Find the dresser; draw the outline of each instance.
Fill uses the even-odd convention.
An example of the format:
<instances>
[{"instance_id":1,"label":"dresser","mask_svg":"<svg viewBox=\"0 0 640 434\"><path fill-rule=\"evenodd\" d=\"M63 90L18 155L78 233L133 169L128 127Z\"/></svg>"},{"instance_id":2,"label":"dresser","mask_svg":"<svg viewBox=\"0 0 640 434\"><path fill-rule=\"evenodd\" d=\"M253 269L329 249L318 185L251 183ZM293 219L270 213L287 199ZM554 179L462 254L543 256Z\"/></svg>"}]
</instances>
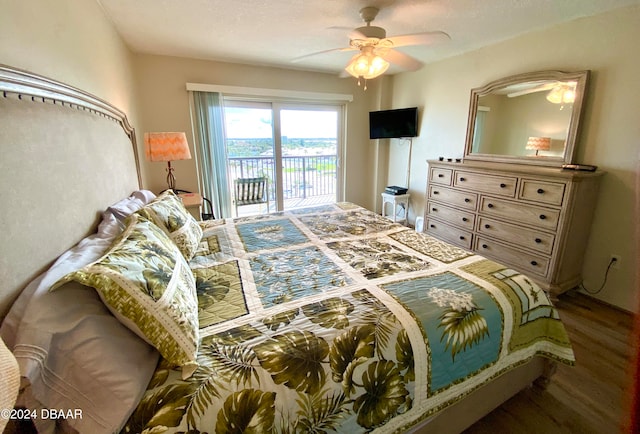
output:
<instances>
[{"instance_id":1,"label":"dresser","mask_svg":"<svg viewBox=\"0 0 640 434\"><path fill-rule=\"evenodd\" d=\"M561 169L518 164L478 162L473 161L453 162L429 160L425 215L425 231L435 237L470 250L524 273L537 282L541 287L555 296L578 285L581 281L583 258L589 235L600 180L603 172L566 171Z\"/></svg>"}]
</instances>

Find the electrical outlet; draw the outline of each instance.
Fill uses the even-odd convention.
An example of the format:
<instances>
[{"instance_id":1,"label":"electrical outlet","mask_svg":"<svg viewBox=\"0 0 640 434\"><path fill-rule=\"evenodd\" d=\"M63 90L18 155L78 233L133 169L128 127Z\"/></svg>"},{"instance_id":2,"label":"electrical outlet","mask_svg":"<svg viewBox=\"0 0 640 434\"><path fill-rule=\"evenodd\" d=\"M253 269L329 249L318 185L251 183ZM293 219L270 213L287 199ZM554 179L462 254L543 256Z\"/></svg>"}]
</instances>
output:
<instances>
[{"instance_id":1,"label":"electrical outlet","mask_svg":"<svg viewBox=\"0 0 640 434\"><path fill-rule=\"evenodd\" d=\"M610 264L611 262L612 261L614 261L610 268L617 269L620 267L621 261L621 257L618 255L612 254L610 258Z\"/></svg>"}]
</instances>

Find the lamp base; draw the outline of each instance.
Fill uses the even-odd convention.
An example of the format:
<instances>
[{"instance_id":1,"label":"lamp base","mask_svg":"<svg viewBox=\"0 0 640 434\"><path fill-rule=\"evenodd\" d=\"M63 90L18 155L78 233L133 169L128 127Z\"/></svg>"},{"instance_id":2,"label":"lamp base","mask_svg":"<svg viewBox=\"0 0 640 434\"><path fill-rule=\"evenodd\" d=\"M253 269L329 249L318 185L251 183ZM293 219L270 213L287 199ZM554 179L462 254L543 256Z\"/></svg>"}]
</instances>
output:
<instances>
[{"instance_id":1,"label":"lamp base","mask_svg":"<svg viewBox=\"0 0 640 434\"><path fill-rule=\"evenodd\" d=\"M169 160L167 163L168 165L166 170L168 172L166 180L168 185L168 189L172 190L176 189L175 188L176 179L173 173L173 169Z\"/></svg>"}]
</instances>

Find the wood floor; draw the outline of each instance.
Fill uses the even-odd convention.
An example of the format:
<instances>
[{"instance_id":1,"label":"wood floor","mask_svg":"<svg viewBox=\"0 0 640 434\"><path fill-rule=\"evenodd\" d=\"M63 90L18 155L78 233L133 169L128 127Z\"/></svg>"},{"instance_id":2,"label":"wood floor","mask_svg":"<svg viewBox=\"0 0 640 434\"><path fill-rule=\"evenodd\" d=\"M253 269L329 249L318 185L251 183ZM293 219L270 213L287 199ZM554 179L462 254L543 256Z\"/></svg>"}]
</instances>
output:
<instances>
[{"instance_id":1,"label":"wood floor","mask_svg":"<svg viewBox=\"0 0 640 434\"><path fill-rule=\"evenodd\" d=\"M528 388L511 399L467 430L464 434L505 433L613 433L620 432L627 404L626 395L629 382L628 371L631 354L629 341L633 319L632 315L602 304L580 293L573 291L562 295L556 304L572 342L576 360L575 367L560 365L546 390Z\"/></svg>"}]
</instances>

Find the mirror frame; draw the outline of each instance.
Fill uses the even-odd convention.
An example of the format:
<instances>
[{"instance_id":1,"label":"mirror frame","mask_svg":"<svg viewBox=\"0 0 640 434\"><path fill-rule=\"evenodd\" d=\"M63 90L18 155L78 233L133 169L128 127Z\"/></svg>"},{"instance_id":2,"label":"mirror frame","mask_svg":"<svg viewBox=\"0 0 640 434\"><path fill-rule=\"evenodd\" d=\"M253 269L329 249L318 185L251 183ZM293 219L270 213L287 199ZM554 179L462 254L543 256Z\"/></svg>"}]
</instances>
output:
<instances>
[{"instance_id":1,"label":"mirror frame","mask_svg":"<svg viewBox=\"0 0 640 434\"><path fill-rule=\"evenodd\" d=\"M580 126L586 98L587 86L590 74L589 70L573 72L566 72L554 70L547 70L520 74L507 77L493 81L481 87L472 89L470 99L464 155L464 159L497 162L508 162L556 167L574 163L576 144ZM576 81L576 94L568 130L563 157L512 156L507 155L472 153L475 124L479 97L488 95L495 91L511 85L532 81L542 81L540 80Z\"/></svg>"}]
</instances>

